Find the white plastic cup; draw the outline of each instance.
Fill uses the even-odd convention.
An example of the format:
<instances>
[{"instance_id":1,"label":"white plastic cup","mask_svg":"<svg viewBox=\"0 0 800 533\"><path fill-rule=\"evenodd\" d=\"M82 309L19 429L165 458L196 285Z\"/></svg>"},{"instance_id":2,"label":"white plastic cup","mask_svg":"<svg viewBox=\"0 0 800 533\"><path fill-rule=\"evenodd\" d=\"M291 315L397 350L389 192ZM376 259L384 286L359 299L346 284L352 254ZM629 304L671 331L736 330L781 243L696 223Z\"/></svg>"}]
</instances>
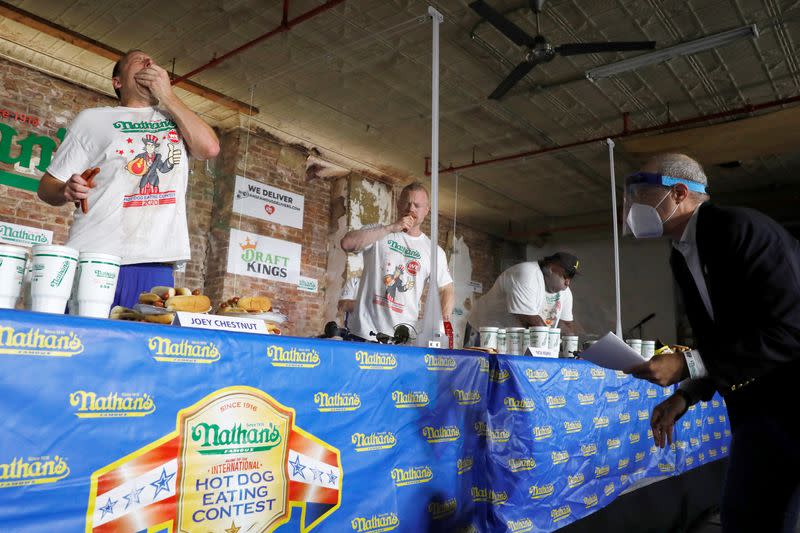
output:
<instances>
[{"instance_id":1,"label":"white plastic cup","mask_svg":"<svg viewBox=\"0 0 800 533\"><path fill-rule=\"evenodd\" d=\"M503 328L499 328L497 334L497 353L504 354L508 353L507 335L507 331Z\"/></svg>"},{"instance_id":2,"label":"white plastic cup","mask_svg":"<svg viewBox=\"0 0 800 533\"><path fill-rule=\"evenodd\" d=\"M23 279L25 274L28 250L24 248L12 245L0 244L0 308L14 308L23 288Z\"/></svg>"},{"instance_id":3,"label":"white plastic cup","mask_svg":"<svg viewBox=\"0 0 800 533\"><path fill-rule=\"evenodd\" d=\"M530 346L537 348L547 348L549 343L549 332L550 328L546 326L537 326L529 328L530 342Z\"/></svg>"},{"instance_id":4,"label":"white plastic cup","mask_svg":"<svg viewBox=\"0 0 800 533\"><path fill-rule=\"evenodd\" d=\"M561 331L560 328L549 328L548 341L548 348L551 350L558 350L560 343L560 335Z\"/></svg>"},{"instance_id":5,"label":"white plastic cup","mask_svg":"<svg viewBox=\"0 0 800 533\"><path fill-rule=\"evenodd\" d=\"M523 342L524 344L524 332L525 328L519 327L512 327L510 328L506 328L507 334L507 349L509 354L516 355L520 355L524 353Z\"/></svg>"},{"instance_id":6,"label":"white plastic cup","mask_svg":"<svg viewBox=\"0 0 800 533\"><path fill-rule=\"evenodd\" d=\"M86 317L103 318L108 318L114 298L119 275L121 257L107 254L85 252L80 254L78 264L76 300L77 301L78 315Z\"/></svg>"},{"instance_id":7,"label":"white plastic cup","mask_svg":"<svg viewBox=\"0 0 800 533\"><path fill-rule=\"evenodd\" d=\"M643 340L641 346L641 355L647 360L651 359L655 353L655 340Z\"/></svg>"},{"instance_id":8,"label":"white plastic cup","mask_svg":"<svg viewBox=\"0 0 800 533\"><path fill-rule=\"evenodd\" d=\"M572 335L568 335L563 337L562 348L561 353L561 357L566 358L570 358L574 356L574 352L578 351L579 341L579 337Z\"/></svg>"},{"instance_id":9,"label":"white plastic cup","mask_svg":"<svg viewBox=\"0 0 800 533\"><path fill-rule=\"evenodd\" d=\"M627 339L625 342L635 351L640 354L642 353L642 344L643 344L641 339Z\"/></svg>"},{"instance_id":10,"label":"white plastic cup","mask_svg":"<svg viewBox=\"0 0 800 533\"><path fill-rule=\"evenodd\" d=\"M71 294L77 266L79 254L77 250L65 246L51 245L37 245L33 247L31 291L31 310L41 312L63 314Z\"/></svg>"},{"instance_id":11,"label":"white plastic cup","mask_svg":"<svg viewBox=\"0 0 800 533\"><path fill-rule=\"evenodd\" d=\"M479 327L480 341L480 348L488 348L497 350L497 337L498 327Z\"/></svg>"}]
</instances>

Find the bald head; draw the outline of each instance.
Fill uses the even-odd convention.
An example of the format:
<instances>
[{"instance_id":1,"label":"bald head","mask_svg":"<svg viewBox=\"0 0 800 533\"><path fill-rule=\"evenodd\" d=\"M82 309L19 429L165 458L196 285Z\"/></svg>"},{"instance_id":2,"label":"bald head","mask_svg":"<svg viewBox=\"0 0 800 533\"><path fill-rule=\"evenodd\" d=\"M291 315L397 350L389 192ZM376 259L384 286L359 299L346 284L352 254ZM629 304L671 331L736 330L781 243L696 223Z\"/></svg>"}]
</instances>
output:
<instances>
[{"instance_id":1,"label":"bald head","mask_svg":"<svg viewBox=\"0 0 800 533\"><path fill-rule=\"evenodd\" d=\"M701 164L692 158L684 154L676 153L666 153L657 155L649 159L642 168L643 171L656 173L665 176L669 176L686 180L708 186L708 180ZM694 192L690 192L690 196L693 195L700 199L705 199L708 195Z\"/></svg>"}]
</instances>

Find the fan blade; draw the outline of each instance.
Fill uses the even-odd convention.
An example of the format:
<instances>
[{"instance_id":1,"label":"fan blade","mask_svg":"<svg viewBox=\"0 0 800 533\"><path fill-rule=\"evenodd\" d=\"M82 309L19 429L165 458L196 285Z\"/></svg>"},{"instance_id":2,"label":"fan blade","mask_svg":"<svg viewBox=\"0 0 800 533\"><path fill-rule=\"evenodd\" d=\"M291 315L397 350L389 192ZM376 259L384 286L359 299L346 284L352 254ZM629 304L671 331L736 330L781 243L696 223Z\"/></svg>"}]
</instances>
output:
<instances>
[{"instance_id":1,"label":"fan blade","mask_svg":"<svg viewBox=\"0 0 800 533\"><path fill-rule=\"evenodd\" d=\"M656 44L654 41L634 41L632 42L608 42L586 43L573 43L565 44L555 47L555 51L562 56L596 53L633 51L654 49Z\"/></svg>"},{"instance_id":2,"label":"fan blade","mask_svg":"<svg viewBox=\"0 0 800 533\"><path fill-rule=\"evenodd\" d=\"M533 46L533 38L515 24L482 0L477 0L469 5L473 10L486 20L509 39L520 46Z\"/></svg>"},{"instance_id":3,"label":"fan blade","mask_svg":"<svg viewBox=\"0 0 800 533\"><path fill-rule=\"evenodd\" d=\"M522 62L508 75L488 97L490 99L499 100L516 84L528 74L537 63L533 62Z\"/></svg>"}]
</instances>

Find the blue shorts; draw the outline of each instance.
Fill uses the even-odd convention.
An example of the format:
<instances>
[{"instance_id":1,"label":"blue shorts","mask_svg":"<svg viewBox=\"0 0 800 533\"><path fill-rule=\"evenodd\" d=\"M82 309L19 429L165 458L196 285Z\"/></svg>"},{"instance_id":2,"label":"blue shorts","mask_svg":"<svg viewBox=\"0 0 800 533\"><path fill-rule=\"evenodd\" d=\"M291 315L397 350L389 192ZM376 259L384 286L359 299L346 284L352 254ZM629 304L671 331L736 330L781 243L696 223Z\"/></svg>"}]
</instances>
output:
<instances>
[{"instance_id":1,"label":"blue shorts","mask_svg":"<svg viewBox=\"0 0 800 533\"><path fill-rule=\"evenodd\" d=\"M160 263L121 265L114 301L111 307L119 305L130 308L138 302L139 295L144 292L149 292L153 286L165 286L170 287L174 286L173 266L168 264Z\"/></svg>"}]
</instances>

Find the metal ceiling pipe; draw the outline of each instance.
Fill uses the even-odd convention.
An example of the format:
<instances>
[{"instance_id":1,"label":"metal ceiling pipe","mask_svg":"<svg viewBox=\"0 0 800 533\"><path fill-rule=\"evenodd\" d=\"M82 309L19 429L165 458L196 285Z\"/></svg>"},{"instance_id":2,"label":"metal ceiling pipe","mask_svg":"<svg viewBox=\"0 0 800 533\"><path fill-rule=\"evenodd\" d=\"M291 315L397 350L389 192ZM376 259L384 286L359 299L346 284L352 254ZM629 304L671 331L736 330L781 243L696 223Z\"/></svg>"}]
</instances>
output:
<instances>
[{"instance_id":1,"label":"metal ceiling pipe","mask_svg":"<svg viewBox=\"0 0 800 533\"><path fill-rule=\"evenodd\" d=\"M471 163L440 169L439 174L449 173L491 164L539 155L546 153L555 152L575 147L604 141L608 138L617 139L655 131L668 130L683 126L754 112L774 107L800 102L800 95L754 105L747 105L731 110L705 115L701 115L676 121L670 121L654 126L640 128L631 130L627 129L627 117L623 113L623 130L615 135L603 135L589 139L566 144L537 149ZM430 159L425 157L425 175L430 177Z\"/></svg>"},{"instance_id":2,"label":"metal ceiling pipe","mask_svg":"<svg viewBox=\"0 0 800 533\"><path fill-rule=\"evenodd\" d=\"M192 77L201 72L213 67L255 45L260 43L276 35L287 31L293 27L344 2L346 0L329 0L324 4L288 21L288 6L289 0L284 0L283 9L283 18L281 24L274 29L238 47L179 77L172 81L173 85Z\"/></svg>"}]
</instances>

